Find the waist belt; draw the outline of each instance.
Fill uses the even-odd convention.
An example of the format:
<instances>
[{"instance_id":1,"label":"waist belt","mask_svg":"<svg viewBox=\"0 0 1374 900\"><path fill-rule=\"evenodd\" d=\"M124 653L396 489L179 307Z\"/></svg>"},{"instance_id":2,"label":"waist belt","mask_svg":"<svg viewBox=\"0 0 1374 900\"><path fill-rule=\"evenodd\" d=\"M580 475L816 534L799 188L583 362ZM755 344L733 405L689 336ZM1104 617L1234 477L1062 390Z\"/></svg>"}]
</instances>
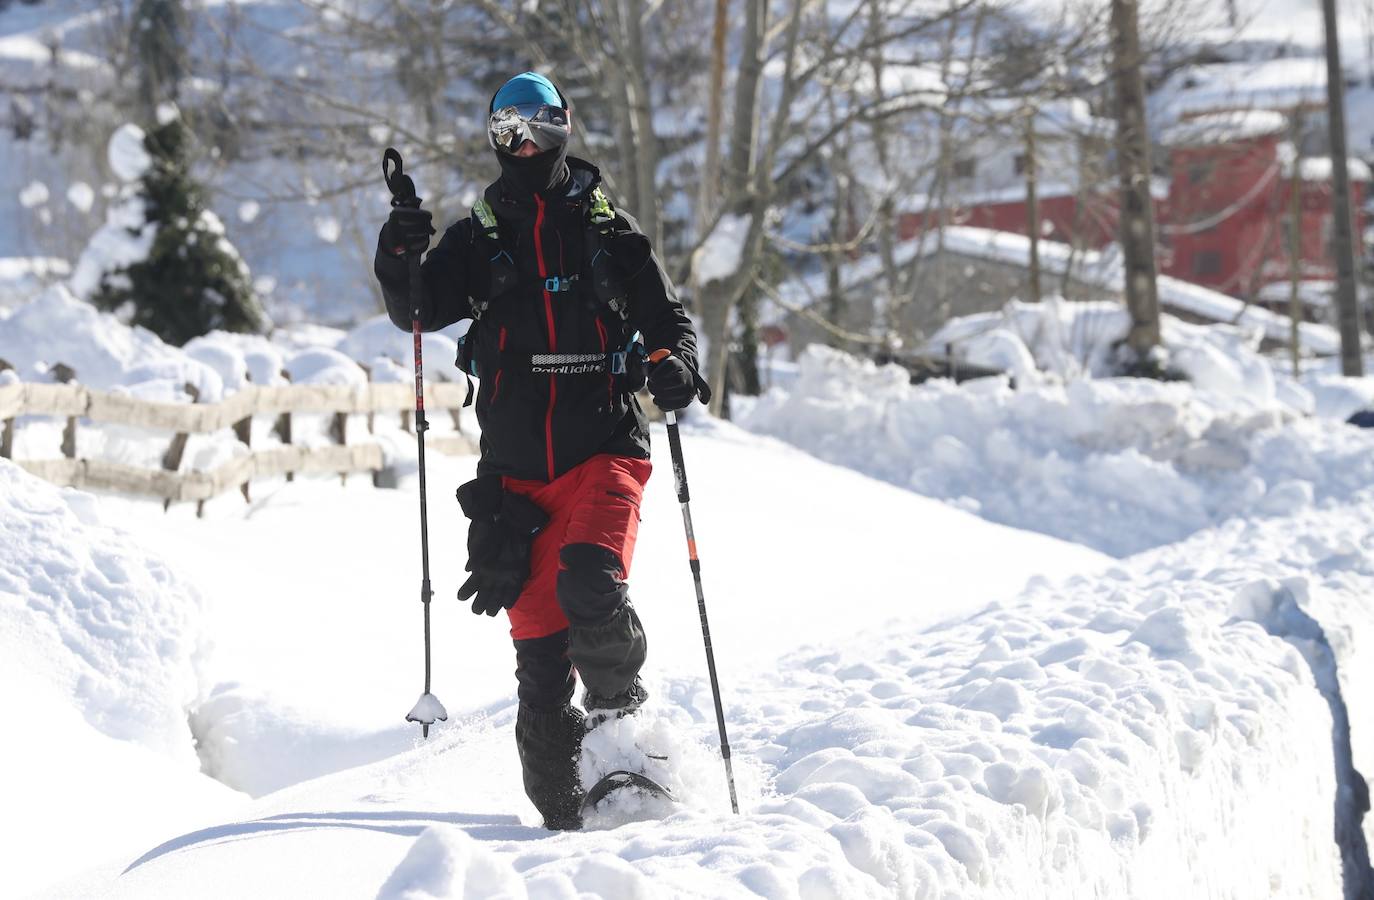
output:
<instances>
[{"instance_id":1,"label":"waist belt","mask_svg":"<svg viewBox=\"0 0 1374 900\"><path fill-rule=\"evenodd\" d=\"M640 345L636 344L624 350L602 353L534 354L529 357L529 371L534 374L555 375L568 375L599 374L622 375L626 373L632 354L643 352Z\"/></svg>"}]
</instances>

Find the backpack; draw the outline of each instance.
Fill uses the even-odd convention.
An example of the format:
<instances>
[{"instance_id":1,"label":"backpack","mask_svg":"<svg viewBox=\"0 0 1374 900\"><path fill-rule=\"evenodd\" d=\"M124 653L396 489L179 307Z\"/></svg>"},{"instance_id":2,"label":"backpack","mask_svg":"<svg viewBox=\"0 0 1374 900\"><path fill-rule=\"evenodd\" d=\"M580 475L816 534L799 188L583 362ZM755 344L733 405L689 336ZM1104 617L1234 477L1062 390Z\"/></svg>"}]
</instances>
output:
<instances>
[{"instance_id":1,"label":"backpack","mask_svg":"<svg viewBox=\"0 0 1374 900\"><path fill-rule=\"evenodd\" d=\"M529 371L533 374L560 375L601 375L624 376L624 388L631 393L643 387L645 380L645 350L629 323L629 299L627 286L613 268L607 245L614 234L630 232L630 226L616 211L599 186L592 191L587 204L583 248L585 262L583 272L572 276L556 276L546 279L545 289L555 293L575 289L579 281L590 280L592 290L583 292L593 313L608 309L620 323L624 347L604 354L566 353L531 355ZM473 394L471 376L481 377L475 361L477 331L488 308L516 286L518 275L513 258L501 242L497 219L486 199L480 199L471 207L471 239L474 250L481 248L489 260L489 283L485 299L478 301L469 296L473 324L459 340L456 364L468 379L468 393L463 406L471 405Z\"/></svg>"}]
</instances>

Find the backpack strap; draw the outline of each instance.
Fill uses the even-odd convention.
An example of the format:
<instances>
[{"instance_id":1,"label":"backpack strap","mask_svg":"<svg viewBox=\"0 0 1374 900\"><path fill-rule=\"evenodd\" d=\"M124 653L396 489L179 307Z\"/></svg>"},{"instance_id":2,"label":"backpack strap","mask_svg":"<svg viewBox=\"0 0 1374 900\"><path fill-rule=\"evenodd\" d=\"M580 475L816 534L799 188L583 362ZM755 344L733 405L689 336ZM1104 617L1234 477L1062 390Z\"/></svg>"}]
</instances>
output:
<instances>
[{"instance_id":1,"label":"backpack strap","mask_svg":"<svg viewBox=\"0 0 1374 900\"><path fill-rule=\"evenodd\" d=\"M497 220L489 204L485 199L479 199L471 209L472 235L474 246L480 241L485 244L489 255L489 285L486 297L480 301L472 303L473 318L479 321L494 299L514 287L517 275L514 262L510 254L501 244Z\"/></svg>"},{"instance_id":2,"label":"backpack strap","mask_svg":"<svg viewBox=\"0 0 1374 900\"><path fill-rule=\"evenodd\" d=\"M591 280L594 307L609 307L623 324L628 324L628 296L624 284L617 275L611 262L613 255L608 248L607 238L615 233L617 222L623 228L627 226L623 219L617 215L612 204L598 186L592 192L588 206L585 249L588 259L588 276Z\"/></svg>"}]
</instances>

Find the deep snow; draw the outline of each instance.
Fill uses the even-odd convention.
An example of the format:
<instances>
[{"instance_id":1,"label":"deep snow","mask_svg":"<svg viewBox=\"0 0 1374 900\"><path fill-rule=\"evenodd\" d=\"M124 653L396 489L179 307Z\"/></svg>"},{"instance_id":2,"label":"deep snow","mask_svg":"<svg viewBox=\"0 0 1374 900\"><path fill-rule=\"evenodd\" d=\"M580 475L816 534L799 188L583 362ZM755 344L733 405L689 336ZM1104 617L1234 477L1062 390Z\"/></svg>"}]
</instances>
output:
<instances>
[{"instance_id":1,"label":"deep snow","mask_svg":"<svg viewBox=\"0 0 1374 900\"><path fill-rule=\"evenodd\" d=\"M1340 897L1341 875L1335 843L1330 714L1300 650L1258 623L1281 598L1343 592L1374 577L1367 563L1351 565L1351 549L1374 542L1368 494L1301 515L1301 531L1272 522L1234 523L1095 575L1035 581L1018 598L917 634L885 628L786 656L754 673L749 691L735 691L727 702L737 756L743 760L743 817L729 816L720 777L707 752L714 729L699 674L657 680L660 713L695 740L682 745L683 767L694 775L687 807L664 821L552 837L510 813L509 787L518 776L509 741L511 705L438 733L430 744L374 764L312 781L260 799L246 815L149 847L120 878L79 883L82 891L107 886L114 897L207 896L505 896L1036 897Z\"/></svg>"}]
</instances>

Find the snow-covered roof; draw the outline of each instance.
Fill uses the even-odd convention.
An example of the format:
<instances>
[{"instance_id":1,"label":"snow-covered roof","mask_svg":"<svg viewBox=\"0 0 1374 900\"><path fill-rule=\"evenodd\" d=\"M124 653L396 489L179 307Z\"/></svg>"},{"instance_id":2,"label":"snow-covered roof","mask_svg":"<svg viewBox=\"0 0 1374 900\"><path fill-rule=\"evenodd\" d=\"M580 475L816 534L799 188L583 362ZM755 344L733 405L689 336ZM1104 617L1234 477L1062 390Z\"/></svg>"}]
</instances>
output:
<instances>
[{"instance_id":1,"label":"snow-covered roof","mask_svg":"<svg viewBox=\"0 0 1374 900\"><path fill-rule=\"evenodd\" d=\"M1288 119L1282 112L1266 109L1234 110L1192 116L1163 131L1161 138L1162 143L1171 146L1199 146L1239 142L1282 133L1288 129Z\"/></svg>"},{"instance_id":2,"label":"snow-covered roof","mask_svg":"<svg viewBox=\"0 0 1374 900\"><path fill-rule=\"evenodd\" d=\"M1330 182L1332 178L1332 161L1330 157L1320 156L1302 158L1300 176L1303 181L1314 182ZM1294 160L1296 155L1292 144L1286 141L1279 144L1277 148L1277 155L1281 170L1281 177L1287 179L1292 177ZM1359 158L1351 157L1346 160L1350 180L1357 182L1369 182L1374 178L1369 165Z\"/></svg>"},{"instance_id":3,"label":"snow-covered roof","mask_svg":"<svg viewBox=\"0 0 1374 900\"><path fill-rule=\"evenodd\" d=\"M1313 56L1184 67L1173 74L1151 97L1151 107L1160 112L1162 118L1185 118L1195 114L1228 110L1288 109L1299 106L1324 104L1326 100L1326 76L1324 59Z\"/></svg>"},{"instance_id":4,"label":"snow-covered roof","mask_svg":"<svg viewBox=\"0 0 1374 900\"><path fill-rule=\"evenodd\" d=\"M1208 320L1261 329L1266 337L1285 344L1292 332L1289 319L1217 291L1162 274L1156 279L1160 305ZM942 241L945 252L1022 267L1028 266L1029 240L1024 234L961 226L945 228ZM1038 248L1041 265L1048 271L1061 274L1072 264L1075 279L1100 284L1106 292L1120 292L1122 283L1122 263L1118 252L1081 250L1074 253L1068 245L1055 241L1041 240ZM820 272L779 285L778 293L788 305L801 305L826 294L825 273ZM883 270L879 254L869 254L841 268L841 289L853 288L877 277ZM1340 339L1335 330L1322 324L1302 323L1301 330L1303 345L1316 354L1333 354L1339 351ZM928 255L934 253L938 244L933 236L903 242L896 250L897 265L908 263L917 253Z\"/></svg>"}]
</instances>

